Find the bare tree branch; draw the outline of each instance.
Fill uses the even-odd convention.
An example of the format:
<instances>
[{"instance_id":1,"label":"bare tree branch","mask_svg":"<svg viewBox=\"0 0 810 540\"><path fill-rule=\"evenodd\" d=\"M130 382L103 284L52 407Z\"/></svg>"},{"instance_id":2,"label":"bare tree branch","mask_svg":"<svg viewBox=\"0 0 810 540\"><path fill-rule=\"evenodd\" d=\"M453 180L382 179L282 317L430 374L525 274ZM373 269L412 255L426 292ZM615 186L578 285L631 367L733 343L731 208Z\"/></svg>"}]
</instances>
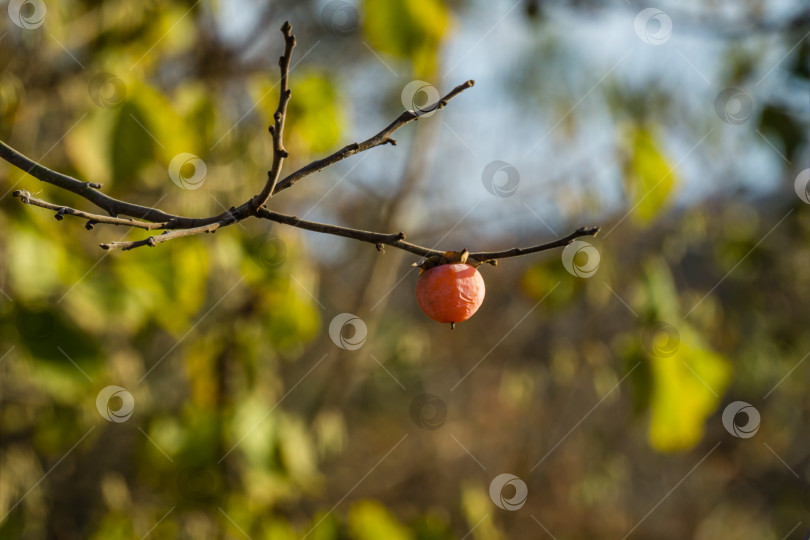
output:
<instances>
[{"instance_id":1,"label":"bare tree branch","mask_svg":"<svg viewBox=\"0 0 810 540\"><path fill-rule=\"evenodd\" d=\"M405 233L380 233L358 229L303 220L296 217L260 208L256 215L261 218L309 231L334 235L370 243L378 246L387 245L425 257L444 254L443 251L425 247L405 241ZM64 206L54 204L34 197L26 191L15 191L13 196L18 197L23 203L57 211L55 216L59 221L66 215L87 219L89 228L98 223L126 226L148 230L162 229L164 224L140 221L127 218L116 218L90 213ZM128 250L143 246L154 246L172 239L206 233L214 233L218 229L229 225L237 221L233 214L216 222L192 228L171 230L159 235L136 241L104 243L100 246L107 250ZM471 252L470 257L482 263L492 260L529 254L564 246L574 239L584 236L595 236L599 231L598 227L578 229L566 237L547 243L525 248L516 248L495 252Z\"/></svg>"},{"instance_id":2,"label":"bare tree branch","mask_svg":"<svg viewBox=\"0 0 810 540\"><path fill-rule=\"evenodd\" d=\"M81 181L69 176L52 170L30 159L4 143L0 140L0 157L8 162L41 181L51 184L76 194L88 200L114 217L125 215L153 222L161 222L164 228L187 228L220 220L224 215L208 218L192 218L169 214L158 209L143 206L116 199L100 192L101 184Z\"/></svg>"},{"instance_id":3,"label":"bare tree branch","mask_svg":"<svg viewBox=\"0 0 810 540\"><path fill-rule=\"evenodd\" d=\"M98 191L102 186L98 183L85 182L47 168L0 141L0 158L42 181L72 192L85 198L114 217L125 215L161 224L157 229L179 229L200 227L221 221L233 216L238 222L256 213L252 202L262 194L232 210L213 216L202 218L195 218L170 214L158 209L143 206L116 199ZM404 111L400 116L379 133L360 143L353 143L327 157L314 161L292 173L276 184L273 195L289 187L302 178L318 172L324 168L357 153L386 143L397 144L389 136L399 128L417 119L421 115L412 111ZM456 87L434 104L424 109L424 113L443 108L448 101L466 89L474 86L474 81L470 80Z\"/></svg>"},{"instance_id":4,"label":"bare tree branch","mask_svg":"<svg viewBox=\"0 0 810 540\"><path fill-rule=\"evenodd\" d=\"M154 246L172 239L213 232L250 217L261 218L306 230L339 236L373 244L380 250L387 245L424 257L444 257L447 253L405 241L405 233L381 233L308 221L269 210L264 206L275 194L288 188L301 179L360 152L385 144L397 144L390 136L400 128L427 113L444 108L451 99L475 84L471 79L457 86L431 106L419 111L406 110L380 132L361 142L348 145L328 156L312 162L279 180L283 162L288 156L282 138L288 102L291 96L289 85L289 73L291 56L295 43L291 25L286 22L281 29L285 39L285 50L279 61L281 77L279 103L269 130L273 138L273 161L263 188L258 194L239 206L214 216L197 218L175 215L159 210L116 199L100 192L101 184L82 181L50 169L32 160L0 141L0 157L38 179L81 196L107 212L109 216L87 212L40 199L21 189L13 194L23 203L56 211L55 218L60 220L67 215L87 220L86 227L91 230L95 224L105 224L150 230L163 229L164 233L136 241L101 243L101 248L109 250L128 250L143 246ZM469 253L470 264L493 263L498 259L529 254L564 246L578 237L597 235L599 227L578 229L564 238L527 248L513 248L501 251Z\"/></svg>"}]
</instances>

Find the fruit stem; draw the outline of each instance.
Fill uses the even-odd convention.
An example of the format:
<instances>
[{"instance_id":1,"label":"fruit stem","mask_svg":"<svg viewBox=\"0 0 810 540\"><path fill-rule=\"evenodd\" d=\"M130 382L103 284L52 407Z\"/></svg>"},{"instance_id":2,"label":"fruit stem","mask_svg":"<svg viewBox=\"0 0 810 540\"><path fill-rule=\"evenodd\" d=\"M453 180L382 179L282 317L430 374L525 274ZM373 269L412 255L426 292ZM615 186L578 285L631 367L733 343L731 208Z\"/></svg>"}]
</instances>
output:
<instances>
[{"instance_id":1,"label":"fruit stem","mask_svg":"<svg viewBox=\"0 0 810 540\"><path fill-rule=\"evenodd\" d=\"M451 330L454 330L455 328L455 323L453 322L450 323Z\"/></svg>"}]
</instances>

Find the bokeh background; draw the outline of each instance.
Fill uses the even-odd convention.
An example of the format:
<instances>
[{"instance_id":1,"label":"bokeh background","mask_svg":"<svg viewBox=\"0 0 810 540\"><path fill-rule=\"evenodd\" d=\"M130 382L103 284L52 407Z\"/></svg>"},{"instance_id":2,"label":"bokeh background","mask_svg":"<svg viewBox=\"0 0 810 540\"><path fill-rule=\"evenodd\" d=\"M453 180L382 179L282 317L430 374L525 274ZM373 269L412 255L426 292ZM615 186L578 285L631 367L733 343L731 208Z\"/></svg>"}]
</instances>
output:
<instances>
[{"instance_id":1,"label":"bokeh background","mask_svg":"<svg viewBox=\"0 0 810 540\"><path fill-rule=\"evenodd\" d=\"M273 156L267 127L276 104L282 21L291 20L296 36L286 137L290 170L378 131L400 113L470 78L477 83L440 111L397 132L398 145L375 148L303 180L271 201L271 208L310 219L385 232L405 231L415 243L445 249L498 249L546 242L587 224L603 230L566 270L561 249L481 267L489 291L481 311L453 331L424 317L415 301L414 255L253 220L207 235L127 252L103 252L98 243L146 236L108 225L85 231L84 222L19 204L14 189L92 212L87 202L0 164L0 538L496 539L535 538L800 539L810 532L810 311L810 172L810 13L804 0L666 1L662 3L533 0L197 1L12 1L0 9L0 139L51 168L103 185L107 194L177 213L204 217L240 203L259 191ZM192 153L204 162L203 179L189 187L171 182L168 165L179 153ZM329 322L346 312L364 323L338 328L338 339L330 339ZM514 481L490 495L492 480L507 472Z\"/></svg>"}]
</instances>

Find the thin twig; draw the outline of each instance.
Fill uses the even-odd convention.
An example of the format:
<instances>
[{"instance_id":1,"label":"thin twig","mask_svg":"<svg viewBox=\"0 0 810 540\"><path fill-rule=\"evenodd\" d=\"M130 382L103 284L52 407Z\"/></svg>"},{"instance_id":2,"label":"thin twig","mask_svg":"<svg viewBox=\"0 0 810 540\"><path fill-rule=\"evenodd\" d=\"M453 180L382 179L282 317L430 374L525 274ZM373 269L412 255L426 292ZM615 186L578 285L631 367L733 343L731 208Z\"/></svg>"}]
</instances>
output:
<instances>
[{"instance_id":1,"label":"thin twig","mask_svg":"<svg viewBox=\"0 0 810 540\"><path fill-rule=\"evenodd\" d=\"M137 241L119 242L103 243L99 245L106 250L121 250L125 251L144 246L154 247L158 244L177 238L195 235L205 233L214 233L218 229L229 225L237 221L231 216L230 216L218 222L193 228L183 229L179 229L168 231L156 236L151 236L145 239Z\"/></svg>"},{"instance_id":2,"label":"thin twig","mask_svg":"<svg viewBox=\"0 0 810 540\"><path fill-rule=\"evenodd\" d=\"M314 161L294 172L278 182L274 193L278 193L290 187L302 178L319 171L348 157L371 148L385 144L396 145L396 141L390 137L394 132L403 126L417 119L426 113L444 108L451 99L475 84L474 80L469 80L457 86L446 95L431 106L421 110L421 114L411 111L404 111L399 117L377 134L359 143L355 142L346 146L327 157Z\"/></svg>"},{"instance_id":3,"label":"thin twig","mask_svg":"<svg viewBox=\"0 0 810 540\"><path fill-rule=\"evenodd\" d=\"M514 248L502 251L488 252L471 252L469 256L483 262L489 260L493 260L525 255L565 246L575 239L584 236L596 236L600 230L600 227L582 227L565 237L548 243L526 248Z\"/></svg>"},{"instance_id":4,"label":"thin twig","mask_svg":"<svg viewBox=\"0 0 810 540\"><path fill-rule=\"evenodd\" d=\"M370 243L375 245L380 244L387 245L425 257L436 255L442 255L444 251L425 247L405 241L406 233L380 233L321 223L302 220L296 217L277 213L261 208L258 213L258 217L310 231L334 235ZM540 252L564 246L577 238L585 236L596 236L600 229L599 227L583 227L560 239L550 242L526 248L513 248L508 250L493 252L472 252L468 256L482 263L493 260Z\"/></svg>"},{"instance_id":5,"label":"thin twig","mask_svg":"<svg viewBox=\"0 0 810 540\"><path fill-rule=\"evenodd\" d=\"M22 190L18 190L13 193L13 196L19 198L23 203L43 208L57 211L55 218L60 221L64 215L69 215L89 220L85 226L90 230L94 224L101 223L126 226L150 230L165 228L166 223L141 221L130 218L119 218L89 213L69 207L48 202L37 198L31 195L28 191Z\"/></svg>"},{"instance_id":6,"label":"thin twig","mask_svg":"<svg viewBox=\"0 0 810 540\"><path fill-rule=\"evenodd\" d=\"M262 190L252 201L252 207L254 211L265 204L273 194L281 172L283 161L289 155L283 144L283 130L285 122L287 106L291 96L291 91L289 87L289 70L292 51L296 43L295 36L291 33L292 27L289 22L285 22L281 29L285 39L285 53L279 58L280 75L281 73L279 103L273 117L275 123L269 129L273 139L273 162L272 167L268 174L268 178Z\"/></svg>"}]
</instances>

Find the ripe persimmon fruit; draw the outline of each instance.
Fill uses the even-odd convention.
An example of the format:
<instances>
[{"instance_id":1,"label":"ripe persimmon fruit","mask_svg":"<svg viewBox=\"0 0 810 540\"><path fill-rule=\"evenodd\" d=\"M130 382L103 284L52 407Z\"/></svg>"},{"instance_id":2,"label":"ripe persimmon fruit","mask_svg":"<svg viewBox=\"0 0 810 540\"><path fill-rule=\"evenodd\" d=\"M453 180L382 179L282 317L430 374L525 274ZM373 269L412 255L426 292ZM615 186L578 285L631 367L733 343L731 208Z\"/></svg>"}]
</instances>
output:
<instances>
[{"instance_id":1,"label":"ripe persimmon fruit","mask_svg":"<svg viewBox=\"0 0 810 540\"><path fill-rule=\"evenodd\" d=\"M485 287L483 278L476 268L468 264L462 263L454 263L435 266L423 272L419 277L416 288L417 300L423 312L435 321L454 324L469 319L479 308L483 302L485 294Z\"/></svg>"}]
</instances>

